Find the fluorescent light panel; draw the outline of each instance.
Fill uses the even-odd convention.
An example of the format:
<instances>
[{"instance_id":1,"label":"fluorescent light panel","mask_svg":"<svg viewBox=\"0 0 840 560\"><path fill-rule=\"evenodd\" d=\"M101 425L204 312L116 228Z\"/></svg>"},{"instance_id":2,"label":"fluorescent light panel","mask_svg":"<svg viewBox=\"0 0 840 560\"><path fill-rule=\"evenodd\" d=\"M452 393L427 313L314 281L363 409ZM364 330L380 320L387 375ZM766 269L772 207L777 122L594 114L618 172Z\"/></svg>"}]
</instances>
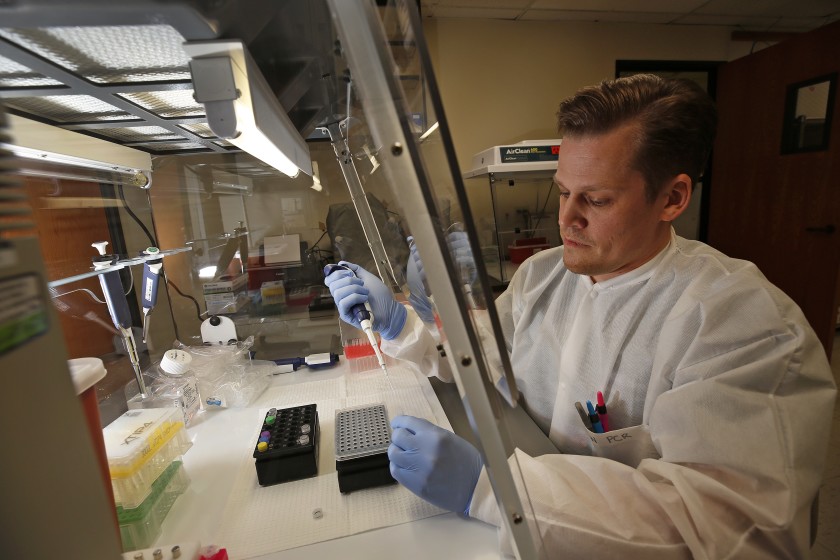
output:
<instances>
[{"instance_id":1,"label":"fluorescent light panel","mask_svg":"<svg viewBox=\"0 0 840 560\"><path fill-rule=\"evenodd\" d=\"M7 147L19 157L99 170L129 174L135 174L139 172L150 172L152 168L151 158L148 153L42 123L13 115L7 115L11 128L12 141Z\"/></svg>"},{"instance_id":2,"label":"fluorescent light panel","mask_svg":"<svg viewBox=\"0 0 840 560\"><path fill-rule=\"evenodd\" d=\"M301 169L308 175L312 175L311 157L305 141L296 129L241 41L200 41L185 44L184 49L191 58L190 67L197 101L204 104L210 128L218 136L291 177L295 177Z\"/></svg>"}]
</instances>

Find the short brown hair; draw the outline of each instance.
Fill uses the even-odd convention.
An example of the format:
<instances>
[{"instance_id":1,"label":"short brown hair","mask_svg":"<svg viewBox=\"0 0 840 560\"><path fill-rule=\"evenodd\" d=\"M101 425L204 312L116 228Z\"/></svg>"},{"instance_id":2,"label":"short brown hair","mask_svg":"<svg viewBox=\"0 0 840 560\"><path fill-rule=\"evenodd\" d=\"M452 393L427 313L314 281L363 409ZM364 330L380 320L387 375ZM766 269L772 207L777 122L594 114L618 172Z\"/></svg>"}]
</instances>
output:
<instances>
[{"instance_id":1,"label":"short brown hair","mask_svg":"<svg viewBox=\"0 0 840 560\"><path fill-rule=\"evenodd\" d=\"M696 84L687 80L665 79L649 74L640 74L627 77L604 81L597 85L583 88L560 104L557 114L559 132L564 135L575 136L597 135L609 132L624 124L637 124L638 130L635 145L634 166L645 177L647 198L653 201L666 180L681 173L687 173L695 184L702 174L711 151L716 129L717 113L714 101Z\"/></svg>"}]
</instances>

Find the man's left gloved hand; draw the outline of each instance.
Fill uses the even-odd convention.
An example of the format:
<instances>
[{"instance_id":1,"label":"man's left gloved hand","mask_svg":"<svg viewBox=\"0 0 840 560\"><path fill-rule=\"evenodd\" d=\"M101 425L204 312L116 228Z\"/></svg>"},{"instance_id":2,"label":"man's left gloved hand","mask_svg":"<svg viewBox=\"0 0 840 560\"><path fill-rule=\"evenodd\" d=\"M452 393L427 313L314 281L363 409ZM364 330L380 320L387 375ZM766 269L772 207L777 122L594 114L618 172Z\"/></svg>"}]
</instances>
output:
<instances>
[{"instance_id":1,"label":"man's left gloved hand","mask_svg":"<svg viewBox=\"0 0 840 560\"><path fill-rule=\"evenodd\" d=\"M483 466L482 458L477 449L464 439L425 420L410 416L397 416L392 421L392 442L388 450L391 474L401 484L423 499L441 508L468 516L470 503Z\"/></svg>"}]
</instances>

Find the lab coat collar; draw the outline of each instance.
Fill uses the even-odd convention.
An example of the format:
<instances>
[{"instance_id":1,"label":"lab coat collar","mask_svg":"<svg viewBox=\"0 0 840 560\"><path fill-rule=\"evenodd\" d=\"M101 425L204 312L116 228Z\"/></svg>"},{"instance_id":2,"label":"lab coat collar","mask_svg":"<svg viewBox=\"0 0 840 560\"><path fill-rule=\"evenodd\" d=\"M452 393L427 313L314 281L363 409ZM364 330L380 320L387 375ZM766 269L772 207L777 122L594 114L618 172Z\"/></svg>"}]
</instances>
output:
<instances>
[{"instance_id":1,"label":"lab coat collar","mask_svg":"<svg viewBox=\"0 0 840 560\"><path fill-rule=\"evenodd\" d=\"M636 284L646 281L653 273L657 269L659 264L670 254L675 250L676 244L676 234L672 226L671 233L669 242L656 256L637 268L630 271L607 280L595 283L589 275L582 275L581 278L592 291L596 293Z\"/></svg>"}]
</instances>

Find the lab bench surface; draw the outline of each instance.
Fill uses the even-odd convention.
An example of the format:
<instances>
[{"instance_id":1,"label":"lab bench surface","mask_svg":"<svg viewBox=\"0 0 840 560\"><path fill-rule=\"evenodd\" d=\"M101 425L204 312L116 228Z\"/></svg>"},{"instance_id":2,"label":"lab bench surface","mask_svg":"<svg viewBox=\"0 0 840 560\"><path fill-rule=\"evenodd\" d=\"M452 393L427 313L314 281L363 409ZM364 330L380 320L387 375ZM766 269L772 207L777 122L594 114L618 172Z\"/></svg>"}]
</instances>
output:
<instances>
[{"instance_id":1,"label":"lab bench surface","mask_svg":"<svg viewBox=\"0 0 840 560\"><path fill-rule=\"evenodd\" d=\"M251 408L236 408L202 413L188 430L193 446L184 456L184 466L191 480L189 488L175 503L163 524L162 533L156 541L158 546L197 541L204 545L227 546L220 539L224 519L230 525L230 512L237 511L237 494L241 489L241 482L237 485L238 474L249 457L243 457L239 450L254 438L255 430L254 418L268 401L258 398ZM498 545L497 529L478 520L463 519L452 513L442 513L403 523L377 528L335 538L325 535L325 540L291 548L280 546L275 550L236 556L230 558L258 558L264 560L289 560L318 558L381 559L399 558L409 560L434 558L491 559L502 558ZM324 386L347 383L346 376L358 376L343 357L338 365L331 369L316 371L303 370L274 377L265 394L300 390L313 382L322 381ZM447 418L428 379L415 373L418 384L436 417ZM332 452L333 438L321 438L320 453ZM300 516L312 516L311 508L300 507ZM333 471L318 476L335 476ZM384 401L387 387L382 385Z\"/></svg>"}]
</instances>

